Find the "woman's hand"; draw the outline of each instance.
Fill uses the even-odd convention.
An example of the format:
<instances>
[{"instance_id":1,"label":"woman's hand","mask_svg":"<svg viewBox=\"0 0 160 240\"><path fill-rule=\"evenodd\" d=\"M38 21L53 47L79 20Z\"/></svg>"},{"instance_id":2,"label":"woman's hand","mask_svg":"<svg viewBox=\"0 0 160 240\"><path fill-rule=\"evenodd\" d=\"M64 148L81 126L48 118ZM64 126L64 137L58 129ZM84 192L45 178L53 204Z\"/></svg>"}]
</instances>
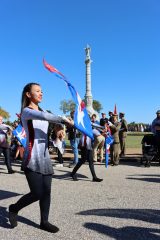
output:
<instances>
[{"instance_id":1,"label":"woman's hand","mask_svg":"<svg viewBox=\"0 0 160 240\"><path fill-rule=\"evenodd\" d=\"M70 126L74 126L74 121L70 118L68 118L64 116L62 117L65 123L66 124Z\"/></svg>"}]
</instances>

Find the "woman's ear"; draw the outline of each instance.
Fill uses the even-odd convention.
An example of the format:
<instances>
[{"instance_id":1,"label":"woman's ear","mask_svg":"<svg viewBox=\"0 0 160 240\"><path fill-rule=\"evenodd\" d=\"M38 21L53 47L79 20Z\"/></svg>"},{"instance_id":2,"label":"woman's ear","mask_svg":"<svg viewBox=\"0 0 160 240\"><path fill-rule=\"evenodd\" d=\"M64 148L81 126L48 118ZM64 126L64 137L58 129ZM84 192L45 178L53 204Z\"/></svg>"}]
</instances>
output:
<instances>
[{"instance_id":1,"label":"woman's ear","mask_svg":"<svg viewBox=\"0 0 160 240\"><path fill-rule=\"evenodd\" d=\"M31 94L28 92L26 92L26 96L29 98L31 98Z\"/></svg>"}]
</instances>

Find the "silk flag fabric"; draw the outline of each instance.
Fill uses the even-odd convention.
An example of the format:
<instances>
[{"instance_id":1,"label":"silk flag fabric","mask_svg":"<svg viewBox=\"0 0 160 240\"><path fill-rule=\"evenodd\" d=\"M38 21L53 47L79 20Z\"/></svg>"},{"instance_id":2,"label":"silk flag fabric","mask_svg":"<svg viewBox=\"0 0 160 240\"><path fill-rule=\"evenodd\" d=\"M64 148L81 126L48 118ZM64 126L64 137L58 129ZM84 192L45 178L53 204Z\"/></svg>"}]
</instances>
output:
<instances>
[{"instance_id":1,"label":"silk flag fabric","mask_svg":"<svg viewBox=\"0 0 160 240\"><path fill-rule=\"evenodd\" d=\"M74 115L74 125L79 131L83 133L89 137L93 140L94 138L93 136L91 122L88 113L86 109L85 104L81 99L78 93L75 88L66 78L61 72L54 67L49 64L43 59L43 63L46 69L53 73L59 78L65 81L71 93L73 100L76 105L76 107Z\"/></svg>"},{"instance_id":2,"label":"silk flag fabric","mask_svg":"<svg viewBox=\"0 0 160 240\"><path fill-rule=\"evenodd\" d=\"M12 132L15 137L16 137L23 147L27 146L26 145L26 134L24 129L21 124L19 124L16 129L15 128Z\"/></svg>"}]
</instances>

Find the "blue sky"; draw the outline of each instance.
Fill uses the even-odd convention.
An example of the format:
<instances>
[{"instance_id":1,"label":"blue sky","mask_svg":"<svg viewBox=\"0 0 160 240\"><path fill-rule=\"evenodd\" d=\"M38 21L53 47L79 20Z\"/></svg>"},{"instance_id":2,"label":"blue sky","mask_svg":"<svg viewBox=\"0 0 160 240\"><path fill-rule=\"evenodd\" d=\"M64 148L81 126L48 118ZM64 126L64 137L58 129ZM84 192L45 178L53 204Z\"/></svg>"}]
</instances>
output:
<instances>
[{"instance_id":1,"label":"blue sky","mask_svg":"<svg viewBox=\"0 0 160 240\"><path fill-rule=\"evenodd\" d=\"M0 49L0 106L9 112L11 116L10 120L13 121L16 117L15 113L20 111L20 103L22 90L25 84L32 82L37 82L41 84L44 94L41 105L44 109L48 109L57 114L63 114L59 109L61 100L72 98L63 81L57 78L43 67L42 62L43 57L52 65L59 69L70 80L77 90L82 98L85 96L85 48L88 43L91 48L91 58L93 61L91 66L93 99L100 101L103 107L103 112L108 113L108 110L113 110L116 103L117 110L125 112L127 121L143 122L150 123L156 116L155 111L160 108L159 91L160 93L160 0L154 0L61 0L1 0L0 15L0 30L1 34Z\"/></svg>"}]
</instances>

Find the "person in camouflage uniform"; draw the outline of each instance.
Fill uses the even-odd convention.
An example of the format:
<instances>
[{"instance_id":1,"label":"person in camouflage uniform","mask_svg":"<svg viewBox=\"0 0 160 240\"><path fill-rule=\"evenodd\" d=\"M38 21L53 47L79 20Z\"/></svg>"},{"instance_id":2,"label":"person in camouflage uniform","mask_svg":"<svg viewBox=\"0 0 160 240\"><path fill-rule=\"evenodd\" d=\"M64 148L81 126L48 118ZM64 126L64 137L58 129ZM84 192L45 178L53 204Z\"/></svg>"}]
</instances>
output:
<instances>
[{"instance_id":1,"label":"person in camouflage uniform","mask_svg":"<svg viewBox=\"0 0 160 240\"><path fill-rule=\"evenodd\" d=\"M110 126L111 134L114 140L113 144L110 147L110 151L111 161L111 165L113 166L117 166L119 163L119 144L120 146L119 141L119 130L121 126L121 124L122 123L118 122L118 116L117 114L113 114L112 117L112 124L110 124Z\"/></svg>"},{"instance_id":2,"label":"person in camouflage uniform","mask_svg":"<svg viewBox=\"0 0 160 240\"><path fill-rule=\"evenodd\" d=\"M124 117L126 115L122 112L120 112L119 115L121 126L121 127L119 131L120 148L120 157L124 157L126 153L126 140L128 128L127 122Z\"/></svg>"}]
</instances>

